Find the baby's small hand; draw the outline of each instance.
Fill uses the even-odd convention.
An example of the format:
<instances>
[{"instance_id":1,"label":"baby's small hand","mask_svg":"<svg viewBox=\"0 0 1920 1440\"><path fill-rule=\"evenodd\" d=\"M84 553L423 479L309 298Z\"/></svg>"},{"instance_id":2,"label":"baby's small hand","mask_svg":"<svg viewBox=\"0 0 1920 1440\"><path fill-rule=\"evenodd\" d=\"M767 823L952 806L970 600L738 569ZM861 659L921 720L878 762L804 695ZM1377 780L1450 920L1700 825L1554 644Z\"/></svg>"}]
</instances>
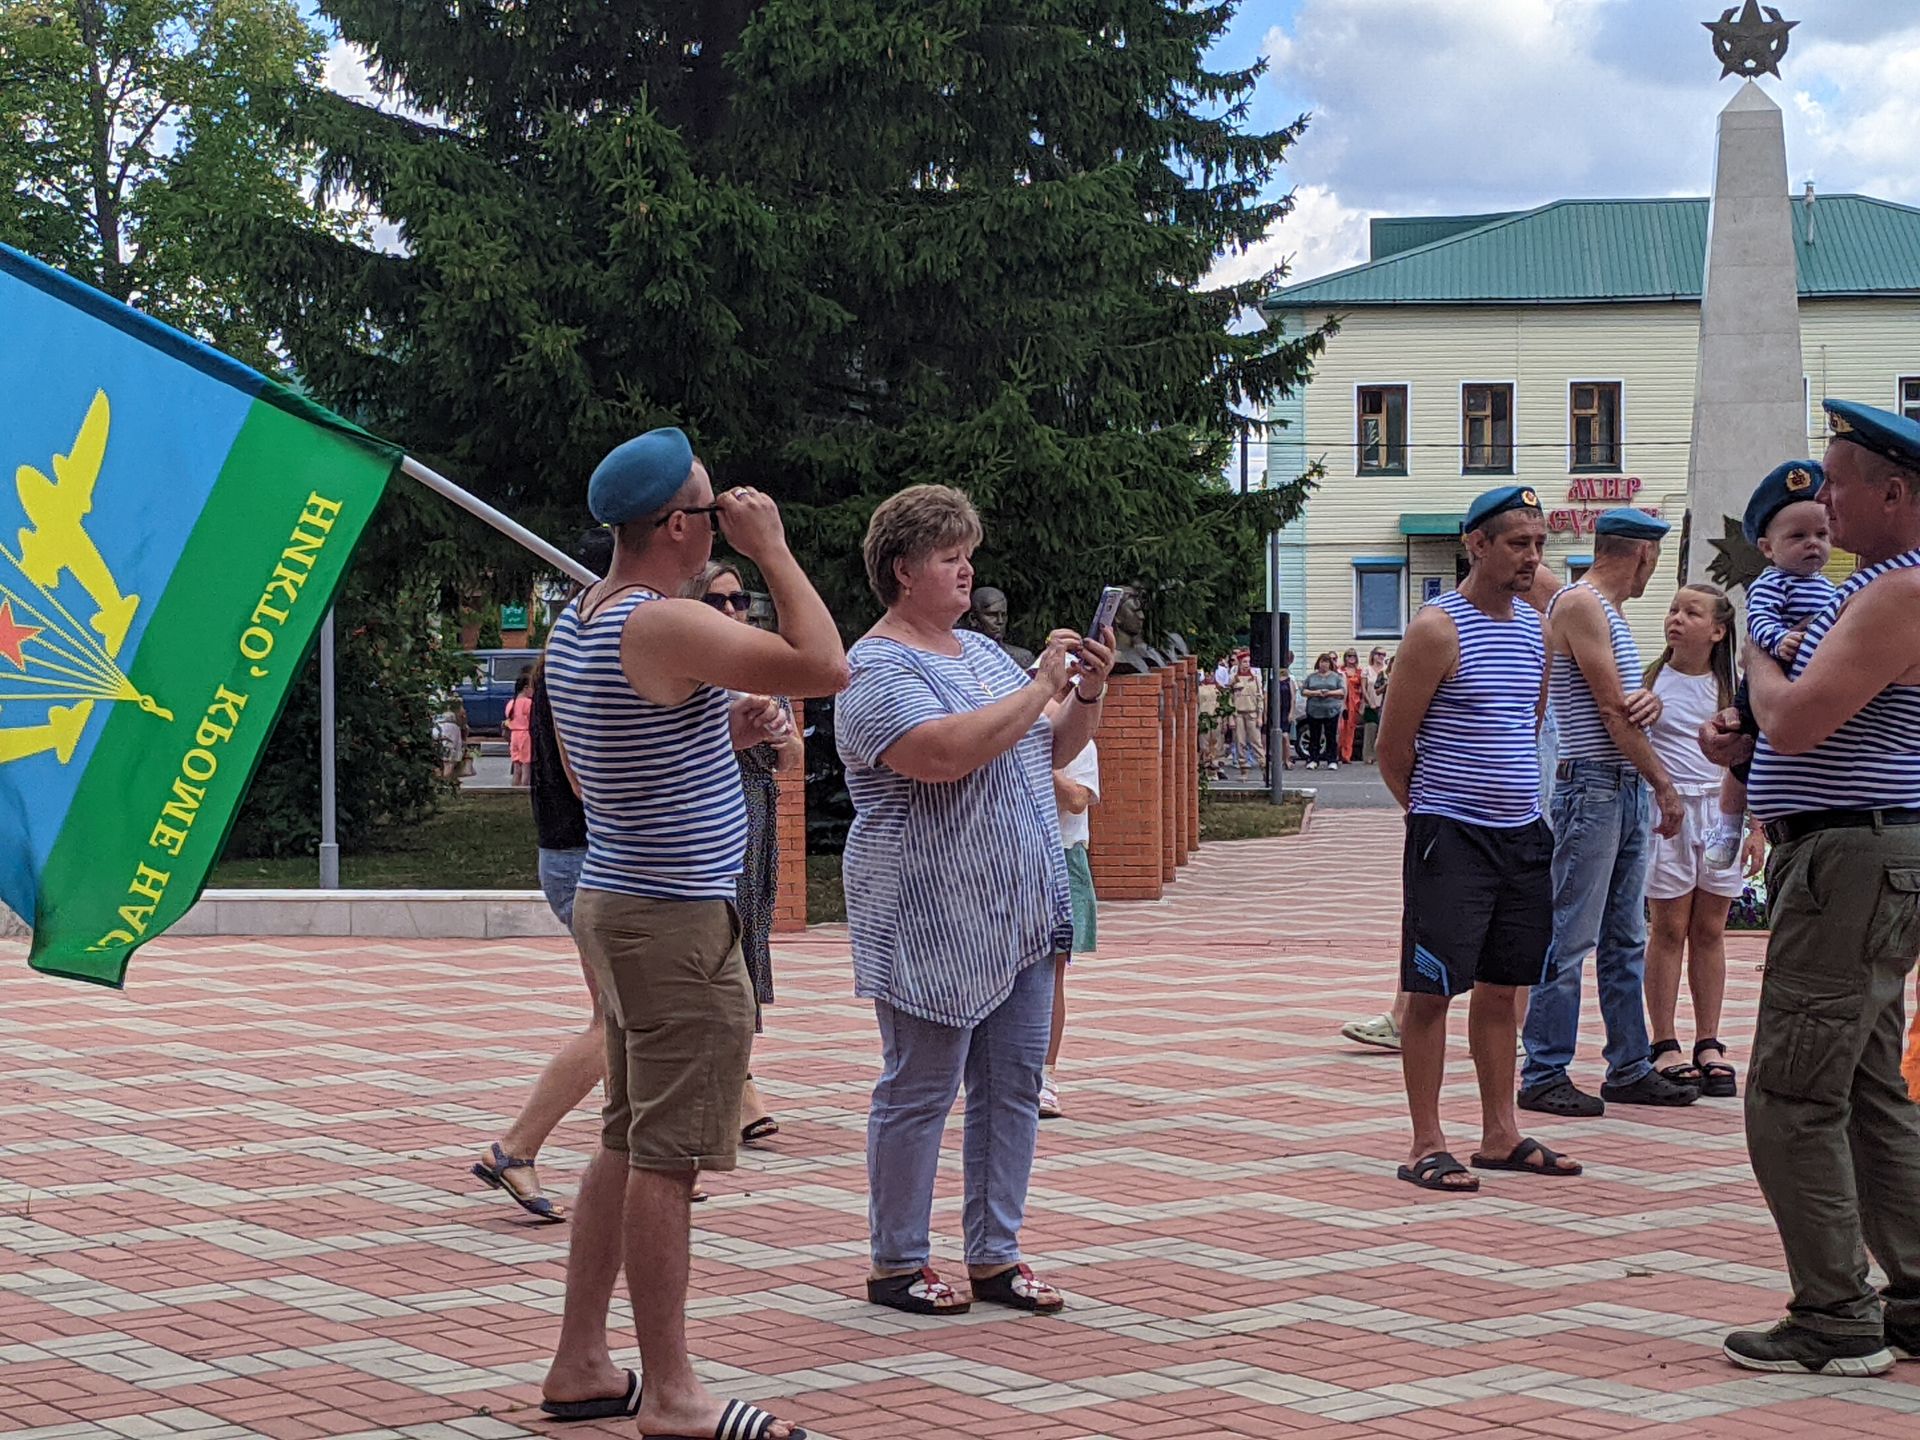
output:
<instances>
[{"instance_id":1,"label":"baby's small hand","mask_svg":"<svg viewBox=\"0 0 1920 1440\"><path fill-rule=\"evenodd\" d=\"M1777 659L1784 663L1791 663L1795 658L1804 640L1804 630L1794 629L1783 638L1774 652Z\"/></svg>"}]
</instances>

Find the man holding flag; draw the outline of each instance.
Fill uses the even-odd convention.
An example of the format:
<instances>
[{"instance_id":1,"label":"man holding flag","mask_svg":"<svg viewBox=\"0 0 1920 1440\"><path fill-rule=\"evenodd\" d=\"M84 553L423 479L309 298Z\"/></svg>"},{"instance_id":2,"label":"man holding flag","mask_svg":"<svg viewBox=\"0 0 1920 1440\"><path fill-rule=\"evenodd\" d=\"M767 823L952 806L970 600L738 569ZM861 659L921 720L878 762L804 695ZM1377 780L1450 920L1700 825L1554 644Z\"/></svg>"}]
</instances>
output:
<instances>
[{"instance_id":1,"label":"man holding flag","mask_svg":"<svg viewBox=\"0 0 1920 1440\"><path fill-rule=\"evenodd\" d=\"M691 1187L698 1172L733 1169L755 1009L733 902L746 844L746 816L734 749L762 737L735 733L729 691L819 697L844 687L849 671L835 622L787 547L777 506L760 491L733 487L716 501L709 476L680 430L665 427L623 443L604 459L589 482L589 509L615 532L611 572L568 605L548 640L547 681L560 750L587 812L588 850L575 900L574 934L598 984L607 1035L607 1093L601 1149L588 1168L576 1201L562 1334L541 1407L558 1420L636 1416L643 1435L785 1440L805 1433L741 1401L720 1402L696 1378L685 1347ZM716 528L762 571L782 621L779 634L737 624L702 603L677 597L710 558ZM606 1343L607 1308L624 1257L646 1383L614 1367Z\"/></svg>"}]
</instances>

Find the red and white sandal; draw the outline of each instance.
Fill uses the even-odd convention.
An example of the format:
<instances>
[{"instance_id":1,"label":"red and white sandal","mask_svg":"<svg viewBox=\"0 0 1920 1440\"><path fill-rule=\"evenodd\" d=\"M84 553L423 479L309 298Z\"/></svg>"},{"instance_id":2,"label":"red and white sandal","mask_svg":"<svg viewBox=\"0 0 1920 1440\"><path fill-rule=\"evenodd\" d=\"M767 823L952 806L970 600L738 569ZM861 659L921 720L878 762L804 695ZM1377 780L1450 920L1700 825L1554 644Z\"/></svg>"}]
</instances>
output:
<instances>
[{"instance_id":1,"label":"red and white sandal","mask_svg":"<svg viewBox=\"0 0 1920 1440\"><path fill-rule=\"evenodd\" d=\"M1064 1296L1053 1287L1037 1279L1027 1264L1021 1263L991 1276L971 1280L973 1299L1033 1313L1055 1313L1064 1307Z\"/></svg>"},{"instance_id":2,"label":"red and white sandal","mask_svg":"<svg viewBox=\"0 0 1920 1440\"><path fill-rule=\"evenodd\" d=\"M943 1282L931 1267L923 1267L919 1271L897 1276L867 1279L867 1295L871 1303L918 1315L951 1315L967 1313L971 1303L960 1299L952 1287Z\"/></svg>"}]
</instances>

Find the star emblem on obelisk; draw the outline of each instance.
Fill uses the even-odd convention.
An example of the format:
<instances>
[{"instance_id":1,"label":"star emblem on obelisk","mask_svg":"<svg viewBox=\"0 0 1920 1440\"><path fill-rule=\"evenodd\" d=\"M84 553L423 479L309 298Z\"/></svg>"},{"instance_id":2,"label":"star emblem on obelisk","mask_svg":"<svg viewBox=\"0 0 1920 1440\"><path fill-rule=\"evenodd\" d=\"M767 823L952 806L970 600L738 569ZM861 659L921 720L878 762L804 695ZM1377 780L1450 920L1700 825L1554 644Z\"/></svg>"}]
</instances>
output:
<instances>
[{"instance_id":1,"label":"star emblem on obelisk","mask_svg":"<svg viewBox=\"0 0 1920 1440\"><path fill-rule=\"evenodd\" d=\"M1726 9L1719 20L1701 23L1712 32L1714 53L1723 66L1721 79L1734 74L1749 79L1762 74L1780 75L1778 63L1788 51L1790 30L1800 22L1784 20L1777 8L1760 6L1756 0L1747 0L1738 12L1733 8Z\"/></svg>"}]
</instances>

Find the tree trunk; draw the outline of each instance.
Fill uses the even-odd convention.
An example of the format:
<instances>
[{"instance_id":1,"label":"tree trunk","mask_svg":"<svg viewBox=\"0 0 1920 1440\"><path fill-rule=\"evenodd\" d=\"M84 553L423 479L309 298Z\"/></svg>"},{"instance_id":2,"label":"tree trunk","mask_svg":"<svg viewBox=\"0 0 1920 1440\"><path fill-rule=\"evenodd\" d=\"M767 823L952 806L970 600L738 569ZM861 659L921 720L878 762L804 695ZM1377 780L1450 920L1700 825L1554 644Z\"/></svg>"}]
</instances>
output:
<instances>
[{"instance_id":1,"label":"tree trunk","mask_svg":"<svg viewBox=\"0 0 1920 1440\"><path fill-rule=\"evenodd\" d=\"M112 174L112 118L109 113L102 53L105 45L105 24L97 0L80 0L77 9L82 40L88 51L87 106L92 131L89 147L89 166L93 199L93 222L100 242L98 288L123 301L130 300L130 275L122 257L120 198Z\"/></svg>"}]
</instances>

